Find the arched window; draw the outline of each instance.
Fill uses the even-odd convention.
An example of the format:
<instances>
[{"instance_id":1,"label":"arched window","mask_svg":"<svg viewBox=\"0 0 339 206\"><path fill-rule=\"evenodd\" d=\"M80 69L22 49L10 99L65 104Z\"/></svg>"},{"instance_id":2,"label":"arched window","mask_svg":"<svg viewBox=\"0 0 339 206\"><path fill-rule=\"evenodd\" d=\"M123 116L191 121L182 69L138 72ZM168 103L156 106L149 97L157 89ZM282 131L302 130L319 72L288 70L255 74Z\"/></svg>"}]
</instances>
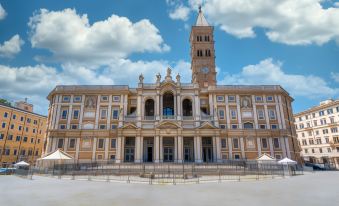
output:
<instances>
[{"instance_id":1,"label":"arched window","mask_svg":"<svg viewBox=\"0 0 339 206\"><path fill-rule=\"evenodd\" d=\"M192 101L188 99L184 99L182 105L183 116L193 116L192 107Z\"/></svg>"},{"instance_id":2,"label":"arched window","mask_svg":"<svg viewBox=\"0 0 339 206\"><path fill-rule=\"evenodd\" d=\"M152 99L148 99L147 101L146 99L145 106L145 116L154 116L154 100Z\"/></svg>"},{"instance_id":3,"label":"arched window","mask_svg":"<svg viewBox=\"0 0 339 206\"><path fill-rule=\"evenodd\" d=\"M173 116L174 114L174 97L172 93L171 92L167 92L163 94L163 115L166 116Z\"/></svg>"},{"instance_id":4,"label":"arched window","mask_svg":"<svg viewBox=\"0 0 339 206\"><path fill-rule=\"evenodd\" d=\"M249 122L245 122L247 123L244 123L244 129L253 129L253 123Z\"/></svg>"}]
</instances>

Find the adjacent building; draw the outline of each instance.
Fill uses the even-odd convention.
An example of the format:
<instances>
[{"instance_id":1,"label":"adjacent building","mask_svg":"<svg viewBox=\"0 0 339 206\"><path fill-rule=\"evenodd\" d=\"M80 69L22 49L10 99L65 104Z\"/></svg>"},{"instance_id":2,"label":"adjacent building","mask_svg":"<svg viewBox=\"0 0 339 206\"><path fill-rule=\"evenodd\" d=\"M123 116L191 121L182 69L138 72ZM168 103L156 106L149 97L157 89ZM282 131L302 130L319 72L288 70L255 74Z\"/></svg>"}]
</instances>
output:
<instances>
[{"instance_id":1,"label":"adjacent building","mask_svg":"<svg viewBox=\"0 0 339 206\"><path fill-rule=\"evenodd\" d=\"M167 68L167 73L163 78L160 74L156 74L156 81L151 83L144 82L144 77L140 74L137 88L132 88L127 85L91 85L57 86L47 97L50 102L48 116L47 143L46 152L51 152L61 148L78 160L84 160L126 162L219 162L230 159L255 159L262 154L266 153L279 159L286 157L299 160L299 151L293 119L293 114L291 104L293 100L288 93L279 85L217 85L216 74L213 28L208 23L200 10L197 21L192 28L190 36L192 81L188 83L182 82L179 74L172 78L171 68Z\"/></svg>"},{"instance_id":2,"label":"adjacent building","mask_svg":"<svg viewBox=\"0 0 339 206\"><path fill-rule=\"evenodd\" d=\"M47 117L39 114L33 113L33 105L28 103L25 101L20 101L15 104L15 106L5 105L7 104L0 104L0 166L8 166L16 162L21 161L25 161L30 163L34 163L36 159L40 157L43 149L46 131L46 127Z\"/></svg>"},{"instance_id":3,"label":"adjacent building","mask_svg":"<svg viewBox=\"0 0 339 206\"><path fill-rule=\"evenodd\" d=\"M339 169L339 134L338 130L339 124L339 100L328 100L321 102L319 106L316 106L305 111L298 113L294 115L295 121L295 125L297 133L299 143L301 147L301 154L305 162L331 164Z\"/></svg>"}]
</instances>

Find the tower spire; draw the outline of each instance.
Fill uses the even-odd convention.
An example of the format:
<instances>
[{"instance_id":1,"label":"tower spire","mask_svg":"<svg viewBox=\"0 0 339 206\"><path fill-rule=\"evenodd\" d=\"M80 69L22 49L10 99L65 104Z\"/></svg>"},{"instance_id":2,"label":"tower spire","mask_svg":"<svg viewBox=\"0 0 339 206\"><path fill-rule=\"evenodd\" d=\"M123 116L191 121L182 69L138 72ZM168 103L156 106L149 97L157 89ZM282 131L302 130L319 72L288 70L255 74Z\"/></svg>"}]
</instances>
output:
<instances>
[{"instance_id":1,"label":"tower spire","mask_svg":"<svg viewBox=\"0 0 339 206\"><path fill-rule=\"evenodd\" d=\"M199 11L196 23L196 26L209 26L209 25L206 19L203 14L201 5L199 5Z\"/></svg>"}]
</instances>

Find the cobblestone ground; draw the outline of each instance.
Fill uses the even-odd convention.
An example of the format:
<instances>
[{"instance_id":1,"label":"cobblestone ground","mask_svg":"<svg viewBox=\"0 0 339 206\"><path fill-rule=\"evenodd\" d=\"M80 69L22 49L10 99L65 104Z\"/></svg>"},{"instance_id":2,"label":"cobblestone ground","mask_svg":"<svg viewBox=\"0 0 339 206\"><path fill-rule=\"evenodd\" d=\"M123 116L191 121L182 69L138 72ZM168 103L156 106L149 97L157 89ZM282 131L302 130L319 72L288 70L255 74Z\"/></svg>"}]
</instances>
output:
<instances>
[{"instance_id":1,"label":"cobblestone ground","mask_svg":"<svg viewBox=\"0 0 339 206\"><path fill-rule=\"evenodd\" d=\"M172 206L181 205L228 205L232 206L241 205L255 206L256 205L281 205L285 206L302 205L308 206L317 205L325 206L328 205L337 205L339 201L338 189L339 181L339 172L318 172L316 173L307 173L304 175L290 178L255 181L212 183L180 185L159 185L135 184L73 180L69 180L46 177L34 176L32 180L22 178L14 176L0 176L0 205L32 205L36 206L45 205L131 205L145 206L154 205L168 205Z\"/></svg>"}]
</instances>

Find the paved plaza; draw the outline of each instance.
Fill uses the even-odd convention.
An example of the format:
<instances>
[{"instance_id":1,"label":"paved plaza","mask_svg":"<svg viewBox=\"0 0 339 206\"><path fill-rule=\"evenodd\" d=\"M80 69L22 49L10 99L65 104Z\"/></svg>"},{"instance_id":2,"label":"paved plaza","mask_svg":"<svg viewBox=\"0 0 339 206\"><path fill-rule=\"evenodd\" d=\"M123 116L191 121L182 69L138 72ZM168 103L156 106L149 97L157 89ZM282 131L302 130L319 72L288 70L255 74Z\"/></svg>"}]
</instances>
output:
<instances>
[{"instance_id":1,"label":"paved plaza","mask_svg":"<svg viewBox=\"0 0 339 206\"><path fill-rule=\"evenodd\" d=\"M305 205L309 206L316 205L336 205L339 201L338 189L339 181L339 172L316 172L294 177L257 181L231 182L179 185L157 185L120 183L72 180L68 180L46 177L34 176L33 180L25 179L14 176L0 176L0 185L1 191L0 195L1 205L32 205L36 206L43 205L136 205L140 206L147 205L217 205L281 205L285 206L300 205Z\"/></svg>"}]
</instances>

